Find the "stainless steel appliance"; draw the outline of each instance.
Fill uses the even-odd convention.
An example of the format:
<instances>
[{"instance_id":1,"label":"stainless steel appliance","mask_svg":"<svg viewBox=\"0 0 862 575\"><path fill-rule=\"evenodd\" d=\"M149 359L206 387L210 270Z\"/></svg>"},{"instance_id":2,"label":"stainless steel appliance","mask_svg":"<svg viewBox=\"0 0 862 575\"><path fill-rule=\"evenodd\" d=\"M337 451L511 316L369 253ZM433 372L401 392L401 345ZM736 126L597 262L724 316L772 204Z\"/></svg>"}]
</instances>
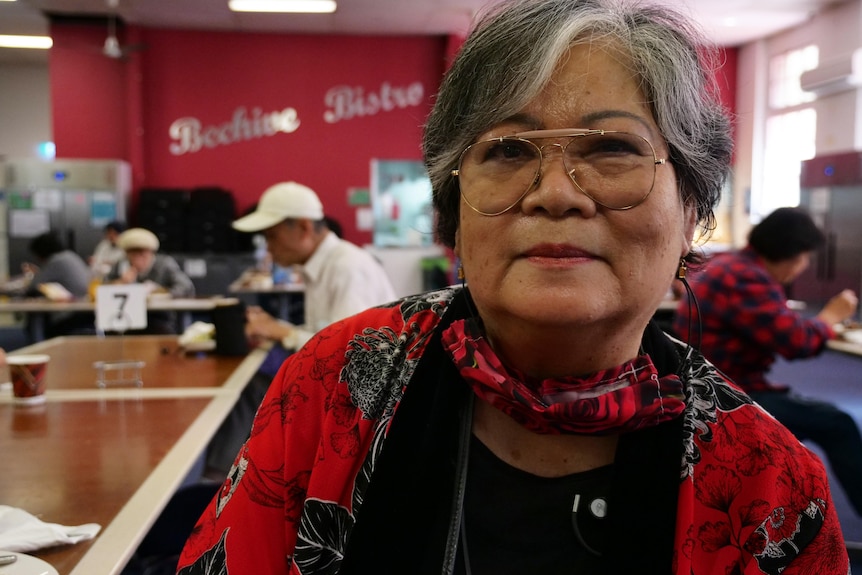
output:
<instances>
[{"instance_id":1,"label":"stainless steel appliance","mask_svg":"<svg viewBox=\"0 0 862 575\"><path fill-rule=\"evenodd\" d=\"M85 160L69 159L50 161L32 159L6 160L0 166L0 219L2 242L0 246L0 272L5 278L19 274L22 262L33 260L28 248L31 239L47 231L56 232L68 247L86 259L102 238L104 225L110 220L127 220L127 203L131 186L131 170L128 162L113 160Z\"/></svg>"},{"instance_id":2,"label":"stainless steel appliance","mask_svg":"<svg viewBox=\"0 0 862 575\"><path fill-rule=\"evenodd\" d=\"M862 290L862 151L850 152L818 157L802 162L800 206L808 210L827 237L826 245L812 256L811 266L793 283L790 297L807 302L812 312L816 312L830 298L843 289L853 289L858 295Z\"/></svg>"}]
</instances>

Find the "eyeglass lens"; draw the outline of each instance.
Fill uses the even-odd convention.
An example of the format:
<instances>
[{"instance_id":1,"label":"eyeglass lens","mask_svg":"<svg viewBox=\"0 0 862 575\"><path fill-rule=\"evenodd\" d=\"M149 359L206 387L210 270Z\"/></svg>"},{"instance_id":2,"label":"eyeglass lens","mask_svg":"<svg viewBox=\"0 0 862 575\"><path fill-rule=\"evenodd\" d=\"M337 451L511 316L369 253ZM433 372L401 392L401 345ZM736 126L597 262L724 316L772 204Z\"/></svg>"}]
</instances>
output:
<instances>
[{"instance_id":1,"label":"eyeglass lens","mask_svg":"<svg viewBox=\"0 0 862 575\"><path fill-rule=\"evenodd\" d=\"M623 132L607 132L584 135L570 136L568 143L550 142L540 145L533 141L514 137L502 138L478 142L468 147L461 156L458 174L462 194L467 203L478 212L487 215L496 215L504 212L521 200L539 180L544 156L546 171L555 152L561 150L566 171L580 190L599 204L612 209L626 209L639 205L649 194L654 184L656 159L651 143L639 136Z\"/></svg>"}]
</instances>

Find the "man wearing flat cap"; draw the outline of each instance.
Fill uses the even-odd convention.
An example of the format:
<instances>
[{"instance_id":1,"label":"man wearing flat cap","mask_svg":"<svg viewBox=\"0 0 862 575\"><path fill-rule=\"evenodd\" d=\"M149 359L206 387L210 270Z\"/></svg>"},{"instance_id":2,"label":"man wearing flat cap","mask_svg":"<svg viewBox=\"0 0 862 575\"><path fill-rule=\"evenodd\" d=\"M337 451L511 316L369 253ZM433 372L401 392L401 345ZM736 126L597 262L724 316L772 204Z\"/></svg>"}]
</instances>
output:
<instances>
[{"instance_id":1,"label":"man wearing flat cap","mask_svg":"<svg viewBox=\"0 0 862 575\"><path fill-rule=\"evenodd\" d=\"M264 192L254 212L235 221L232 226L241 232L260 233L265 237L268 249L274 262L281 266L302 265L302 275L305 286L305 323L299 326L274 318L258 307L248 308L246 333L252 338L261 338L279 341L286 349L296 349L310 339L313 334L331 323L368 308L395 299L394 291L384 269L371 254L359 247L336 236L327 226L322 205L316 193L307 187L294 182L284 182L273 185Z\"/></svg>"},{"instance_id":2,"label":"man wearing flat cap","mask_svg":"<svg viewBox=\"0 0 862 575\"><path fill-rule=\"evenodd\" d=\"M175 259L169 255L157 253L160 245L157 235L143 228L130 228L117 237L117 244L125 253L125 258L113 266L105 278L105 283L141 283L150 287L150 293L165 293L175 298L183 298L194 297L195 293L194 285L190 278L183 272ZM177 332L175 316L170 312L148 312L146 333L173 333Z\"/></svg>"}]
</instances>

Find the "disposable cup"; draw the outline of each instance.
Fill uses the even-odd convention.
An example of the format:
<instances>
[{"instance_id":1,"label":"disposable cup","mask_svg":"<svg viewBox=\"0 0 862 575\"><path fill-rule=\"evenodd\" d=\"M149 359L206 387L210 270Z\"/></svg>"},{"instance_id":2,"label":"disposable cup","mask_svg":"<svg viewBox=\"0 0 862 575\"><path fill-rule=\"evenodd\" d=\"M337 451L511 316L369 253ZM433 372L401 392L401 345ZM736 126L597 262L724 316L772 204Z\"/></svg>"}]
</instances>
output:
<instances>
[{"instance_id":1,"label":"disposable cup","mask_svg":"<svg viewBox=\"0 0 862 575\"><path fill-rule=\"evenodd\" d=\"M8 355L7 360L13 388L13 394L14 402L21 405L33 405L45 402L46 375L47 367L51 357L44 354L34 354L32 355Z\"/></svg>"}]
</instances>

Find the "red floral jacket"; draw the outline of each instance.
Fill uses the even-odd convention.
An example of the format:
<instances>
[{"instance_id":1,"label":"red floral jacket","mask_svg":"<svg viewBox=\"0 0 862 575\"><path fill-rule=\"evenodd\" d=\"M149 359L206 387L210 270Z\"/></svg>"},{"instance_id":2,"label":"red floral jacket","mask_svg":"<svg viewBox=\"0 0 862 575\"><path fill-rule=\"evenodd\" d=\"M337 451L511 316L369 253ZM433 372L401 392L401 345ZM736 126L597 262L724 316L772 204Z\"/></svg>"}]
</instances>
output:
<instances>
[{"instance_id":1,"label":"red floral jacket","mask_svg":"<svg viewBox=\"0 0 862 575\"><path fill-rule=\"evenodd\" d=\"M350 537L390 431L391 423L417 374L417 366L448 306L461 289L453 288L410 297L389 306L372 309L329 326L283 364L258 411L250 437L238 455L226 482L197 524L182 553L178 567L179 575L304 574L338 573L346 557ZM680 375L686 391L673 553L673 575L779 574L786 575L847 575L849 561L821 462L779 424L697 354Z\"/></svg>"}]
</instances>

